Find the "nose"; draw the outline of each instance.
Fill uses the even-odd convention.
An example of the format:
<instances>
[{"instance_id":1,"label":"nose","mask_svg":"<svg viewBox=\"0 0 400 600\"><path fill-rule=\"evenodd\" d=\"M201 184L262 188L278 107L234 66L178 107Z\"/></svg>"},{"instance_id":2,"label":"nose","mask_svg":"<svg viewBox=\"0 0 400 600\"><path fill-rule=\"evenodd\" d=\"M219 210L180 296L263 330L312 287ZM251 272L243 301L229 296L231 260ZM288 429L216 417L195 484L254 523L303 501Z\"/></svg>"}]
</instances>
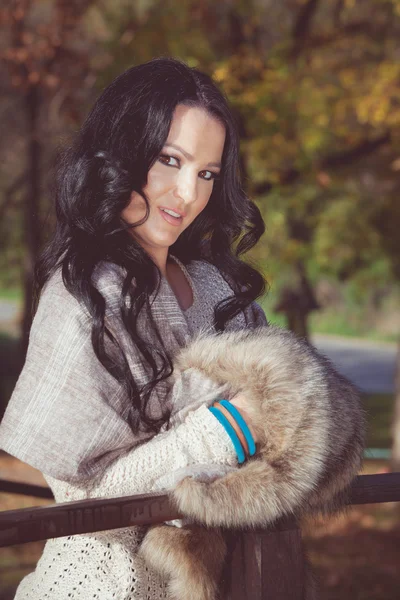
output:
<instances>
[{"instance_id":1,"label":"nose","mask_svg":"<svg viewBox=\"0 0 400 600\"><path fill-rule=\"evenodd\" d=\"M180 169L178 172L176 183L174 191L174 195L185 203L185 205L191 204L195 202L197 198L197 175L184 170L185 169Z\"/></svg>"}]
</instances>

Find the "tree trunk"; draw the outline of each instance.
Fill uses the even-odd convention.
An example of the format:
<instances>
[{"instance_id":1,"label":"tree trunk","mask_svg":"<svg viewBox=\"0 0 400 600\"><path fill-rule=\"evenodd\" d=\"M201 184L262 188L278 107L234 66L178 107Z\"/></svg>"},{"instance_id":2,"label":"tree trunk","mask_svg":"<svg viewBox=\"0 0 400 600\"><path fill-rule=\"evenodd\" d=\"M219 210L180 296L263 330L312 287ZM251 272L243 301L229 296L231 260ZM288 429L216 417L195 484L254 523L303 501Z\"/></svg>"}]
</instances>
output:
<instances>
[{"instance_id":1,"label":"tree trunk","mask_svg":"<svg viewBox=\"0 0 400 600\"><path fill-rule=\"evenodd\" d=\"M306 269L302 261L299 260L296 265L296 276L295 280L292 284L284 286L281 291L278 302L274 308L275 312L280 312L285 314L287 319L287 327L297 335L309 340L308 319L309 315L312 311L320 309L318 303L315 297L314 291L306 273Z\"/></svg>"},{"instance_id":2,"label":"tree trunk","mask_svg":"<svg viewBox=\"0 0 400 600\"><path fill-rule=\"evenodd\" d=\"M391 462L390 466L392 471L400 472L400 337L399 339L396 363L395 384L395 397L392 427L393 440Z\"/></svg>"},{"instance_id":3,"label":"tree trunk","mask_svg":"<svg viewBox=\"0 0 400 600\"><path fill-rule=\"evenodd\" d=\"M40 200L40 186L41 172L40 168L41 148L39 137L39 128L38 124L40 105L40 91L37 85L31 85L27 91L26 100L26 106L28 137L28 151L27 155L28 169L27 192L24 209L23 228L26 249L23 270L24 306L22 325L21 356L22 362L25 357L27 348L32 317L32 309L34 278L34 267L40 251L40 220L39 216Z\"/></svg>"},{"instance_id":4,"label":"tree trunk","mask_svg":"<svg viewBox=\"0 0 400 600\"><path fill-rule=\"evenodd\" d=\"M300 311L293 311L291 312L288 311L286 314L287 320L287 328L298 336L309 340L308 315Z\"/></svg>"}]
</instances>

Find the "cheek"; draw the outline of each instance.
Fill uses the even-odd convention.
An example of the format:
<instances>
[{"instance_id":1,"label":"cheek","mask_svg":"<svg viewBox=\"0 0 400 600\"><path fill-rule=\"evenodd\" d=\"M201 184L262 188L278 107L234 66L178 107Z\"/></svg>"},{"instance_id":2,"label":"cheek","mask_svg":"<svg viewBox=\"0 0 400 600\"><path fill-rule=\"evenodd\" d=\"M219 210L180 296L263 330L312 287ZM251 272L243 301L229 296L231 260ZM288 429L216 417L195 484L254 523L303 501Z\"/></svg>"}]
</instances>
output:
<instances>
[{"instance_id":1,"label":"cheek","mask_svg":"<svg viewBox=\"0 0 400 600\"><path fill-rule=\"evenodd\" d=\"M133 221L138 220L144 216L146 208L145 201L140 195L135 192L131 193L131 199L127 207L122 211L121 215L124 220L128 221Z\"/></svg>"},{"instance_id":2,"label":"cheek","mask_svg":"<svg viewBox=\"0 0 400 600\"><path fill-rule=\"evenodd\" d=\"M161 170L154 166L149 172L146 186L144 188L144 192L146 193L150 207L156 201L170 188L173 183L173 174ZM121 216L127 220L133 220L133 216L137 221L145 215L146 207L145 201L140 195L135 192L132 192L131 199L127 207L122 211Z\"/></svg>"},{"instance_id":3,"label":"cheek","mask_svg":"<svg viewBox=\"0 0 400 600\"><path fill-rule=\"evenodd\" d=\"M150 199L156 199L174 184L176 173L175 169L168 168L158 163L156 163L149 172L146 187L144 188Z\"/></svg>"}]
</instances>

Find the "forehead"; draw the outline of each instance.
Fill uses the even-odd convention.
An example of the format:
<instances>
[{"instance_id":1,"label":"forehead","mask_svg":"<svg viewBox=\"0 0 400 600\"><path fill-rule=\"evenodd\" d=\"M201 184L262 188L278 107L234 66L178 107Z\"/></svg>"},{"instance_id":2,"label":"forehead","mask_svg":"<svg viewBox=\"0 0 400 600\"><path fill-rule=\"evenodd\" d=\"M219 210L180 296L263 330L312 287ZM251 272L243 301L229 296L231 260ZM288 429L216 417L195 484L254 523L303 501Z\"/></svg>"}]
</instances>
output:
<instances>
[{"instance_id":1,"label":"forehead","mask_svg":"<svg viewBox=\"0 0 400 600\"><path fill-rule=\"evenodd\" d=\"M222 124L214 117L201 108L178 105L174 112L166 144L174 144L178 145L185 151L193 156L193 159L201 161L207 158L207 161L220 162L221 160L226 134L224 125Z\"/></svg>"}]
</instances>

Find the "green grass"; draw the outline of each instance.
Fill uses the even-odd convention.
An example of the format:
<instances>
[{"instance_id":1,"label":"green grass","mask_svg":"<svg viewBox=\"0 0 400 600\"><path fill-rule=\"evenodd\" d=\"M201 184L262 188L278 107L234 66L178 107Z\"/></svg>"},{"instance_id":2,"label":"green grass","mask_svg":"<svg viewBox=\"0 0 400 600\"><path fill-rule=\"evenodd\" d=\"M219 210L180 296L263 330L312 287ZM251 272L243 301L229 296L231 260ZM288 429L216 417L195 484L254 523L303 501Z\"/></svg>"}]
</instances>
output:
<instances>
[{"instance_id":1,"label":"green grass","mask_svg":"<svg viewBox=\"0 0 400 600\"><path fill-rule=\"evenodd\" d=\"M338 311L329 311L325 310L324 312L315 312L310 317L309 324L310 332L315 333L336 335L348 337L354 337L363 338L367 340L397 342L399 337L399 332L387 334L371 329L366 326L363 312L356 316L353 314L348 314Z\"/></svg>"},{"instance_id":2,"label":"green grass","mask_svg":"<svg viewBox=\"0 0 400 600\"><path fill-rule=\"evenodd\" d=\"M364 332L358 321L356 321L345 314L337 311L335 312L332 311L321 313L316 312L310 315L309 323L310 331L314 333L321 333L339 335L353 337L363 337Z\"/></svg>"},{"instance_id":3,"label":"green grass","mask_svg":"<svg viewBox=\"0 0 400 600\"><path fill-rule=\"evenodd\" d=\"M398 341L400 333L395 331L391 334L387 334L368 328L366 320L362 312L350 311L325 310L312 312L309 318L309 330L311 334L322 334L361 338L367 340L394 342ZM264 311L269 322L284 327L288 326L285 314L273 312L273 308L275 301L274 297L271 295L258 300Z\"/></svg>"},{"instance_id":4,"label":"green grass","mask_svg":"<svg viewBox=\"0 0 400 600\"><path fill-rule=\"evenodd\" d=\"M0 289L0 300L4 300L22 303L22 298L23 296L22 291L19 287L14 289Z\"/></svg>"}]
</instances>

